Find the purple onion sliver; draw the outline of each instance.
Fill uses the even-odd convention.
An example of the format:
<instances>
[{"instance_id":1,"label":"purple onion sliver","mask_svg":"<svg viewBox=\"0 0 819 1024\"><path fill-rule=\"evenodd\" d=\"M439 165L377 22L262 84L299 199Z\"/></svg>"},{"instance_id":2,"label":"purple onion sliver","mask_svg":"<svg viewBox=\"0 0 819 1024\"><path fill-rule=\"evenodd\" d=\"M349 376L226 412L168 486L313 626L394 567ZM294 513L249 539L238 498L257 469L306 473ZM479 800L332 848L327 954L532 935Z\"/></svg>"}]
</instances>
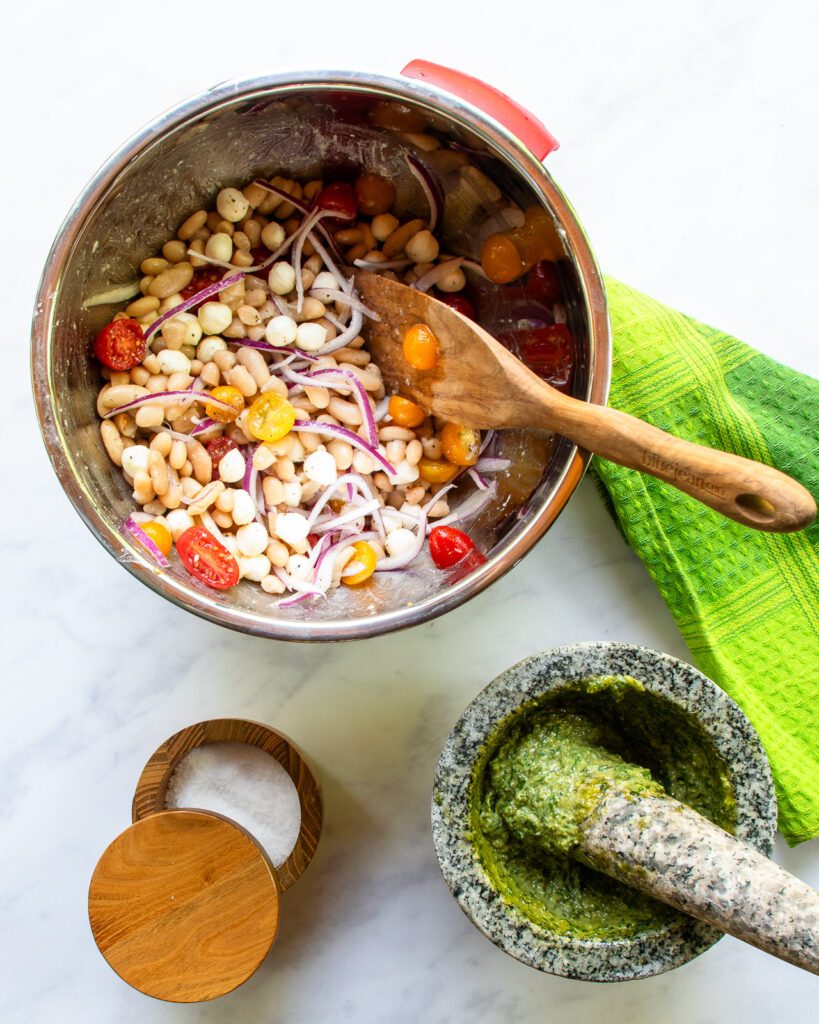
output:
<instances>
[{"instance_id":1,"label":"purple onion sliver","mask_svg":"<svg viewBox=\"0 0 819 1024\"><path fill-rule=\"evenodd\" d=\"M451 270L456 269L460 266L463 261L462 258L454 258L438 264L419 278L413 283L412 287L418 291L425 292L434 285Z\"/></svg>"},{"instance_id":2,"label":"purple onion sliver","mask_svg":"<svg viewBox=\"0 0 819 1024\"><path fill-rule=\"evenodd\" d=\"M486 491L489 489L489 485L479 472L473 467L468 470L467 475L472 479L476 486L481 491Z\"/></svg>"},{"instance_id":3,"label":"purple onion sliver","mask_svg":"<svg viewBox=\"0 0 819 1024\"><path fill-rule=\"evenodd\" d=\"M170 563L158 547L139 525L134 520L130 515L123 524L124 529L128 531L148 552L154 560L160 567L165 568L169 567Z\"/></svg>"},{"instance_id":4,"label":"purple onion sliver","mask_svg":"<svg viewBox=\"0 0 819 1024\"><path fill-rule=\"evenodd\" d=\"M147 404L165 404L169 399L184 398L191 398L220 407L235 413L235 408L227 403L204 392L190 390L183 390L151 393L140 397L106 412L101 418L107 419L126 411Z\"/></svg>"},{"instance_id":5,"label":"purple onion sliver","mask_svg":"<svg viewBox=\"0 0 819 1024\"><path fill-rule=\"evenodd\" d=\"M182 312L229 287L237 283L245 277L245 272L243 271L208 286L165 313L152 323L145 333L146 342L160 328L165 321Z\"/></svg>"},{"instance_id":6,"label":"purple onion sliver","mask_svg":"<svg viewBox=\"0 0 819 1024\"><path fill-rule=\"evenodd\" d=\"M194 436L203 432L215 426L219 426L216 421L215 421L207 417L191 429L190 436Z\"/></svg>"},{"instance_id":7,"label":"purple onion sliver","mask_svg":"<svg viewBox=\"0 0 819 1024\"><path fill-rule=\"evenodd\" d=\"M297 420L292 429L297 432L302 431L312 433L334 435L341 438L360 450L365 452L379 463L390 476L397 476L396 469L391 464L377 449L366 442L352 431L338 425L307 420Z\"/></svg>"},{"instance_id":8,"label":"purple onion sliver","mask_svg":"<svg viewBox=\"0 0 819 1024\"><path fill-rule=\"evenodd\" d=\"M438 183L429 170L418 158L414 153L405 151L404 155L410 170L421 186L428 203L430 210L429 230L434 231L437 224L442 217L444 200L443 194Z\"/></svg>"},{"instance_id":9,"label":"purple onion sliver","mask_svg":"<svg viewBox=\"0 0 819 1024\"><path fill-rule=\"evenodd\" d=\"M474 467L475 470L481 473L487 473L500 472L508 468L511 464L511 459L489 457L480 458Z\"/></svg>"}]
</instances>

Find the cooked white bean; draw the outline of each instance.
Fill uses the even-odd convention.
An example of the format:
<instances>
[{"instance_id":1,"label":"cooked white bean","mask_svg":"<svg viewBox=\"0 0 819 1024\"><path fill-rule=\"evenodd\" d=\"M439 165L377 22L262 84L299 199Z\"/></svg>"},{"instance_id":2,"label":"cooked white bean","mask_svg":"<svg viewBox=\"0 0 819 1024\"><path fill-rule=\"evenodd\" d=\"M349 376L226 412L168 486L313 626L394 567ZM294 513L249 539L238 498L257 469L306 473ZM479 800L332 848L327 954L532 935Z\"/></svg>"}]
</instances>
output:
<instances>
[{"instance_id":1,"label":"cooked white bean","mask_svg":"<svg viewBox=\"0 0 819 1024\"><path fill-rule=\"evenodd\" d=\"M244 194L237 189L229 187L221 190L216 197L216 208L221 217L232 223L236 223L244 219L248 214L250 205Z\"/></svg>"}]
</instances>

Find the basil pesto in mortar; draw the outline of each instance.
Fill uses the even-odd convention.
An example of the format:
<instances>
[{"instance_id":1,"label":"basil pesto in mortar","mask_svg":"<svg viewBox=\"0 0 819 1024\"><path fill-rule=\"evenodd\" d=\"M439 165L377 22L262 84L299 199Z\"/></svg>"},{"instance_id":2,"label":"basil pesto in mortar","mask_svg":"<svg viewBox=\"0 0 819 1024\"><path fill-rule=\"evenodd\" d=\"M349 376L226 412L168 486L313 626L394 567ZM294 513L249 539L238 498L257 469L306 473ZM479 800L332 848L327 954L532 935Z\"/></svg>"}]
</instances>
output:
<instances>
[{"instance_id":1,"label":"basil pesto in mortar","mask_svg":"<svg viewBox=\"0 0 819 1024\"><path fill-rule=\"evenodd\" d=\"M640 682L626 676L596 678L570 685L520 708L500 725L484 747L475 767L470 794L471 826L476 853L490 881L507 903L539 927L576 938L620 940L663 928L682 916L677 911L572 859L571 850L578 844L583 822L610 785L637 795L671 795L729 831L734 831L735 809L728 770L700 723L666 698L646 691Z\"/></svg>"}]
</instances>

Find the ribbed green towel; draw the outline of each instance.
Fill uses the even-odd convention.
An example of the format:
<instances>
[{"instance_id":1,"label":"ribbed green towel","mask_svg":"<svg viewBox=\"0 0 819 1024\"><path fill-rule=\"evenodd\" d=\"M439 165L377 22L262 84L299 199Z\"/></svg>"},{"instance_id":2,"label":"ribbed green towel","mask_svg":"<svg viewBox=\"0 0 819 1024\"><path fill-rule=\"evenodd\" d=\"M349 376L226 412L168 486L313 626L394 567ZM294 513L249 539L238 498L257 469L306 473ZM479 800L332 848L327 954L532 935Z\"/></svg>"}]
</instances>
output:
<instances>
[{"instance_id":1,"label":"ribbed green towel","mask_svg":"<svg viewBox=\"0 0 819 1024\"><path fill-rule=\"evenodd\" d=\"M766 534L737 525L664 483L597 458L593 462L625 536L644 563L670 609L697 665L734 698L757 729L771 762L778 796L780 829L791 846L819 834L819 522L806 531L783 535ZM774 465L801 482L815 496L819 495L819 383L779 364L732 337L676 312L612 279L607 279L614 343L613 374L610 403L678 436Z\"/></svg>"}]
</instances>

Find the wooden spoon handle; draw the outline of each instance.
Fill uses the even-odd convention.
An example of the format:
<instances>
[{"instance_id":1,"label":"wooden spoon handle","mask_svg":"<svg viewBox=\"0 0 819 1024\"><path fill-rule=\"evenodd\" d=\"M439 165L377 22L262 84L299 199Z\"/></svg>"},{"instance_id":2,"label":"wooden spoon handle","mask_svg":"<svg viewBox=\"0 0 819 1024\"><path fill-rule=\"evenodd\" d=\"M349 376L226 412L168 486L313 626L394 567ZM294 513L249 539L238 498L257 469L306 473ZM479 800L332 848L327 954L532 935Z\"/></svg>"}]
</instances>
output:
<instances>
[{"instance_id":1,"label":"wooden spoon handle","mask_svg":"<svg viewBox=\"0 0 819 1024\"><path fill-rule=\"evenodd\" d=\"M628 414L608 407L595 405L551 394L542 424L559 432L603 458L661 479L724 515L746 526L770 532L789 532L807 527L816 516L816 502L802 485L775 468L732 454L709 448L678 438Z\"/></svg>"}]
</instances>

